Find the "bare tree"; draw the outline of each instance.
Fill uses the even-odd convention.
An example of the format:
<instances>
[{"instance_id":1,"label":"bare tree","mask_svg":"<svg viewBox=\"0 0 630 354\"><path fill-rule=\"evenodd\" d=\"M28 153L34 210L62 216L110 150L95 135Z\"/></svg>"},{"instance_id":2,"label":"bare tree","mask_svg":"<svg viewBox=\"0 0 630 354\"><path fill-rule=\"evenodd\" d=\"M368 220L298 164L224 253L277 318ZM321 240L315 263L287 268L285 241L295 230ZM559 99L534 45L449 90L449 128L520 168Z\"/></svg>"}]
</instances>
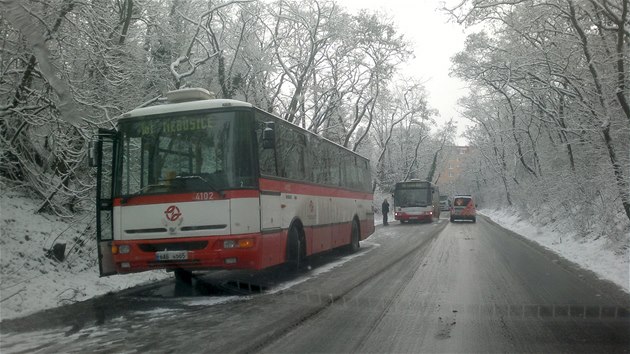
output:
<instances>
[{"instance_id":1,"label":"bare tree","mask_svg":"<svg viewBox=\"0 0 630 354\"><path fill-rule=\"evenodd\" d=\"M529 0L510 1L482 0L478 1L462 1L447 9L459 22L468 24L491 23L492 35L476 34L469 37L466 50L456 57L454 73L470 82L480 94L486 96L497 106L498 118L490 120L478 110L470 109L470 116L481 126L474 136L487 163L498 166L496 175L505 176L505 160L492 161L490 152L505 148L512 151L526 172L541 181L535 181L518 174L516 170L512 172L517 188L512 191L523 191L524 208L538 196L526 195L525 191L535 185L553 192L562 185L564 190L573 189L576 193L569 193L577 200L591 200L598 194L614 195L626 217L630 219L629 177L626 172L630 165L630 132L627 79L628 54L627 45L630 41L627 28L628 6L627 1L563 0L540 2ZM508 131L512 137L515 145L506 147L504 137ZM594 190L585 187L594 183L596 177L598 187ZM496 95L502 96L504 103L497 99ZM567 158L559 160L560 152ZM497 134L500 138L501 145L497 144Z\"/></svg>"}]
</instances>

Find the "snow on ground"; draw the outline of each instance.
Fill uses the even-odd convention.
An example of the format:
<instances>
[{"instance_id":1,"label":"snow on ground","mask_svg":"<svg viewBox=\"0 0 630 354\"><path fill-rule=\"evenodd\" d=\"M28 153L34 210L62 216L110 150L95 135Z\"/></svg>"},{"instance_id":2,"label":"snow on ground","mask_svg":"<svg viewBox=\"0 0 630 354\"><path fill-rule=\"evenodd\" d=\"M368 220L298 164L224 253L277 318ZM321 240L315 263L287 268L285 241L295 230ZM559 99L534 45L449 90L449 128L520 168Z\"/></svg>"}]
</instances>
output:
<instances>
[{"instance_id":1,"label":"snow on ground","mask_svg":"<svg viewBox=\"0 0 630 354\"><path fill-rule=\"evenodd\" d=\"M93 212L85 211L72 218L63 218L43 213L35 214L41 202L21 188L3 185L0 195L0 320L24 316L46 309L91 298L103 294L171 277L166 271L156 271L100 278L98 274L96 247L93 228L94 220ZM508 210L486 210L479 211L501 225L538 243L569 259L630 291L630 263L627 249L623 252L614 252L606 242L605 238L578 238L566 232L555 231L552 226L539 227L519 218L516 212ZM48 252L55 243L65 243L65 260L60 262L49 256ZM349 257L318 270L318 274L329 271L353 257ZM376 206L375 225L382 225L382 216ZM363 241L363 245L370 249L379 245ZM276 291L296 285L296 282L280 286ZM364 255L364 251L354 256ZM298 283L308 279L299 279Z\"/></svg>"},{"instance_id":2,"label":"snow on ground","mask_svg":"<svg viewBox=\"0 0 630 354\"><path fill-rule=\"evenodd\" d=\"M508 209L494 210L484 209L477 212L488 217L503 227L521 235L535 242L584 268L592 271L602 278L613 282L623 288L626 292L630 292L630 268L629 249L615 251L609 242L605 237L577 237L576 233L566 232L566 225L552 224L541 226L534 225L530 222L519 217L516 211ZM628 236L624 243L628 245Z\"/></svg>"},{"instance_id":3,"label":"snow on ground","mask_svg":"<svg viewBox=\"0 0 630 354\"><path fill-rule=\"evenodd\" d=\"M28 191L4 184L0 197L0 320L24 316L42 310L87 299L99 295L170 277L165 271L156 271L127 275L119 275L99 279L95 236L93 229L94 217L92 212L79 213L75 218L63 218L44 213L36 214L41 202L29 195ZM60 262L46 255L54 243L65 243L65 260Z\"/></svg>"},{"instance_id":4,"label":"snow on ground","mask_svg":"<svg viewBox=\"0 0 630 354\"><path fill-rule=\"evenodd\" d=\"M100 278L98 274L98 264L94 228L95 218L92 211L85 211L72 218L64 218L44 213L35 214L41 202L23 189L5 184L0 194L0 320L25 316L43 310L88 299L96 296L171 277L166 271L156 271ZM362 245L369 249L317 270L310 277L323 273L348 261L354 257L363 255L377 245L362 240ZM65 243L65 260L60 262L47 254L55 243ZM309 279L307 277L288 284L283 284L277 291L293 286ZM379 213L375 218L375 225L382 225L382 217Z\"/></svg>"},{"instance_id":5,"label":"snow on ground","mask_svg":"<svg viewBox=\"0 0 630 354\"><path fill-rule=\"evenodd\" d=\"M305 275L297 278L297 279L280 284L270 289L267 293L274 294L293 287L308 280L316 277L322 274L327 273L355 258L363 256L380 245L369 241L360 241L361 251L352 255L344 257L308 272L309 273Z\"/></svg>"},{"instance_id":6,"label":"snow on ground","mask_svg":"<svg viewBox=\"0 0 630 354\"><path fill-rule=\"evenodd\" d=\"M381 213L377 211L374 215L374 225L377 226L382 225L383 223L383 217ZM388 223L390 224L395 221L394 218L393 212L389 212L391 213L388 213Z\"/></svg>"}]
</instances>

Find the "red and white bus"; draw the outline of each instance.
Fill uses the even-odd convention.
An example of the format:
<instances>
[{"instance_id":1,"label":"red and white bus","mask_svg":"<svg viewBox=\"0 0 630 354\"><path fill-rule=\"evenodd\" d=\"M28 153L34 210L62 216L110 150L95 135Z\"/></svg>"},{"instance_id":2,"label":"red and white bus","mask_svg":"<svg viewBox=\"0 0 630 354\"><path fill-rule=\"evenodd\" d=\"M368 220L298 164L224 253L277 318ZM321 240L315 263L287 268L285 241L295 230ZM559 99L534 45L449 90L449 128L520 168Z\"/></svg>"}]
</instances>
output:
<instances>
[{"instance_id":1,"label":"red and white bus","mask_svg":"<svg viewBox=\"0 0 630 354\"><path fill-rule=\"evenodd\" d=\"M136 109L121 116L115 132L101 129L90 151L90 163L97 168L97 232L100 276L157 269L169 269L187 273L202 269L261 269L287 262L299 265L303 258L316 253L340 247L356 251L360 242L374 232L369 161L353 152L244 102L224 99L212 99L207 91L200 89L171 91L163 104Z\"/></svg>"},{"instance_id":2,"label":"red and white bus","mask_svg":"<svg viewBox=\"0 0 630 354\"><path fill-rule=\"evenodd\" d=\"M439 219L440 213L440 203L438 186L428 181L414 180L396 183L394 193L394 214L395 220L400 220L402 223L410 221L431 221Z\"/></svg>"}]
</instances>

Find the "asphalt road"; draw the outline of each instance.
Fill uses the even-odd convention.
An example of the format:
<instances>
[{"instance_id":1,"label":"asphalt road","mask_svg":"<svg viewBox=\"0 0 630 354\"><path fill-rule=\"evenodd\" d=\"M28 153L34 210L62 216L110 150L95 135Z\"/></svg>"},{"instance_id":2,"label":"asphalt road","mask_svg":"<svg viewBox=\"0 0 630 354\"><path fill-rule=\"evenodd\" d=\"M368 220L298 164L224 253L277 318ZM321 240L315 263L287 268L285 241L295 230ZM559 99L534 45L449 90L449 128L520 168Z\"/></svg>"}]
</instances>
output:
<instances>
[{"instance_id":1,"label":"asphalt road","mask_svg":"<svg viewBox=\"0 0 630 354\"><path fill-rule=\"evenodd\" d=\"M20 319L1 322L0 349L3 353L20 352L292 352L467 352L630 352L630 296L615 286L479 216L477 223L450 223L446 220L431 224L393 224L378 229L363 245L359 254L347 255L334 252L311 260L311 268L297 273L271 271L255 274L227 272L208 273L195 281L195 287L187 292L175 292L174 282L169 281L130 290Z\"/></svg>"}]
</instances>

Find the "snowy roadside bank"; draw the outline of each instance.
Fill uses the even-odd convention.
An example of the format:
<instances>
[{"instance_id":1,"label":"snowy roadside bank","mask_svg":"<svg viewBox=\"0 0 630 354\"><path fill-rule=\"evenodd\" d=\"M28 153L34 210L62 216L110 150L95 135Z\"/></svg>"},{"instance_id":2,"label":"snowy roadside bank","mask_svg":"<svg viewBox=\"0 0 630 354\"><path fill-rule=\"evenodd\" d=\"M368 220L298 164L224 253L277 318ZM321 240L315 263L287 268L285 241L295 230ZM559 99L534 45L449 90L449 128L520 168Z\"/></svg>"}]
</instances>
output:
<instances>
[{"instance_id":1,"label":"snowy roadside bank","mask_svg":"<svg viewBox=\"0 0 630 354\"><path fill-rule=\"evenodd\" d=\"M0 321L29 315L36 312L88 299L108 293L172 277L172 275L162 270L100 278L98 274L97 252L94 231L95 218L92 211L81 211L71 218L64 218L44 213L34 213L41 206L41 201L22 188L14 186L4 180L0 180L0 268ZM58 261L47 253L55 243L65 244L64 261ZM382 225L382 214L375 214L375 225ZM390 220L394 217L390 214Z\"/></svg>"},{"instance_id":2,"label":"snowy roadside bank","mask_svg":"<svg viewBox=\"0 0 630 354\"><path fill-rule=\"evenodd\" d=\"M91 230L86 228L95 222L92 213L86 212L71 218L63 218L43 213L35 214L42 201L29 197L28 192L15 188L3 186L0 198L0 321L28 315L43 310L84 300L111 292L162 279L173 276L163 271L156 271L127 275L120 275L99 279L95 236ZM46 253L54 243L65 244L65 259L60 262Z\"/></svg>"},{"instance_id":3,"label":"snowy roadside bank","mask_svg":"<svg viewBox=\"0 0 630 354\"><path fill-rule=\"evenodd\" d=\"M629 249L615 251L611 245L605 238L589 237L578 238L575 233L562 231L562 225L552 225L538 226L520 218L516 212L508 209L496 210L483 209L477 212L488 217L498 224L535 242L584 268L592 271L602 278L613 282L630 294L630 268Z\"/></svg>"}]
</instances>

